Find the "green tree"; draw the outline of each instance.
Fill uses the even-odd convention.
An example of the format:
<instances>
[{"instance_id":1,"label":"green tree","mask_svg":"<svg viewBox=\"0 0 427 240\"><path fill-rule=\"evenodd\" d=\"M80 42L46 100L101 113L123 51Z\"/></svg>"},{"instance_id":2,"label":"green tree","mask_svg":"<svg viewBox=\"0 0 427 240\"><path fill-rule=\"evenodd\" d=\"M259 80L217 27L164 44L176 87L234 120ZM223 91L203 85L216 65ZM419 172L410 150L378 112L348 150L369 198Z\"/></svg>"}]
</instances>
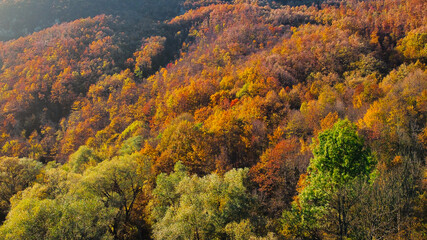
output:
<instances>
[{"instance_id":1,"label":"green tree","mask_svg":"<svg viewBox=\"0 0 427 240\"><path fill-rule=\"evenodd\" d=\"M238 223L237 222L233 222L226 225L225 230L228 236L230 236L230 239L237 240L241 240L250 239L253 235L254 237L253 228L248 218Z\"/></svg>"},{"instance_id":2,"label":"green tree","mask_svg":"<svg viewBox=\"0 0 427 240\"><path fill-rule=\"evenodd\" d=\"M78 150L71 155L70 154L69 162L68 162L70 166L72 171L78 173L83 173L87 166L92 165L96 165L96 163L100 161L99 157L96 156L91 148L89 148L86 146L80 146Z\"/></svg>"},{"instance_id":3,"label":"green tree","mask_svg":"<svg viewBox=\"0 0 427 240\"><path fill-rule=\"evenodd\" d=\"M0 221L4 220L10 207L10 200L12 196L28 187L36 180L36 176L39 174L42 167L41 163L31 159L25 158L14 158L2 157L0 160Z\"/></svg>"},{"instance_id":4,"label":"green tree","mask_svg":"<svg viewBox=\"0 0 427 240\"><path fill-rule=\"evenodd\" d=\"M3 239L28 239L32 240L41 239L49 239L49 229L53 227L55 223L59 221L60 217L56 201L51 199L45 199L41 200L36 198L27 198L22 200L15 206L12 209L8 215L7 219L1 227L0 230L0 237Z\"/></svg>"},{"instance_id":5,"label":"green tree","mask_svg":"<svg viewBox=\"0 0 427 240\"><path fill-rule=\"evenodd\" d=\"M82 190L87 191L95 196L109 208L114 208L118 210L114 218L114 223L109 227L115 238L126 238L126 235L137 231L137 227L131 222L131 214L133 213L136 201L143 190L144 178L144 170L140 168L140 165L130 156L126 156L124 157L117 157L111 160L106 160L98 164L96 167L89 169L85 172L81 181L82 186Z\"/></svg>"},{"instance_id":6,"label":"green tree","mask_svg":"<svg viewBox=\"0 0 427 240\"><path fill-rule=\"evenodd\" d=\"M115 211L111 208L106 208L97 198L80 198L68 196L55 199L24 198L13 208L4 224L0 228L0 237L3 239L67 239L113 239L109 230Z\"/></svg>"},{"instance_id":7,"label":"green tree","mask_svg":"<svg viewBox=\"0 0 427 240\"><path fill-rule=\"evenodd\" d=\"M0 228L0 239L112 239L113 235L111 234L110 227L113 223L118 210L115 208L106 206L98 197L90 192L85 191L81 187L80 182L82 175L70 172L50 162L46 167L38 182L16 195L11 200L11 208L6 220Z\"/></svg>"},{"instance_id":8,"label":"green tree","mask_svg":"<svg viewBox=\"0 0 427 240\"><path fill-rule=\"evenodd\" d=\"M143 137L141 136L136 136L128 138L124 141L119 151L119 154L122 155L129 155L135 152L140 150L142 146L143 141Z\"/></svg>"},{"instance_id":9,"label":"green tree","mask_svg":"<svg viewBox=\"0 0 427 240\"><path fill-rule=\"evenodd\" d=\"M348 236L350 220L349 213L350 209L356 202L358 198L358 187L362 185L368 178L373 169L375 162L371 154L370 150L365 147L363 138L359 136L355 125L348 120L339 120L332 128L320 133L317 138L313 151L314 156L311 160L308 169L308 174L303 184L304 188L301 191L297 199L293 204L293 211L284 213L285 232L289 231L301 236L311 238L320 230L326 233L336 234L338 238L342 239Z\"/></svg>"},{"instance_id":10,"label":"green tree","mask_svg":"<svg viewBox=\"0 0 427 240\"><path fill-rule=\"evenodd\" d=\"M223 177L216 174L211 174L204 177L190 176L185 171L185 169L179 161L175 167L175 172L169 175L161 174L157 179L157 186L153 193L154 197L152 203L154 235L154 239L225 239L229 233L230 237L241 234L233 230L242 221L251 217L250 213L253 208L254 200L247 190L246 183L248 169L232 170L226 173ZM244 228L250 229L249 220L247 220ZM236 223L231 225L226 229L227 224Z\"/></svg>"},{"instance_id":11,"label":"green tree","mask_svg":"<svg viewBox=\"0 0 427 240\"><path fill-rule=\"evenodd\" d=\"M61 217L54 227L49 229L51 239L113 239L113 236L110 231L110 227L118 210L113 208L107 207L96 197L89 197L89 196L82 198L78 196L71 196L69 195L56 201L59 203L57 207L60 212Z\"/></svg>"}]
</instances>

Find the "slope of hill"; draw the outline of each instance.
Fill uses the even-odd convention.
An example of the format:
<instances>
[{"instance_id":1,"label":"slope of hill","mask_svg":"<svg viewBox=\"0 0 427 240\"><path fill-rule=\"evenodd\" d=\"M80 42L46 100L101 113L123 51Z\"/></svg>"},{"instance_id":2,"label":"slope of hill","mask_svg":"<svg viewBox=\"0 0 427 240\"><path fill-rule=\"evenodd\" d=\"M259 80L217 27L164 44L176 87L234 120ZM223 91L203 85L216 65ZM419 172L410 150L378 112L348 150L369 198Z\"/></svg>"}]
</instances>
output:
<instances>
[{"instance_id":1,"label":"slope of hill","mask_svg":"<svg viewBox=\"0 0 427 240\"><path fill-rule=\"evenodd\" d=\"M130 25L136 25L142 22L152 24L153 21L162 21L177 15L180 10L180 1L150 0L129 0L125 1L111 0L94 0L90 1L76 0L71 1L69 0L41 0L37 1L31 0L5 0L0 2L0 41L8 40L27 35L32 33L57 24L76 20L80 18L94 17L101 14L119 16Z\"/></svg>"},{"instance_id":2,"label":"slope of hill","mask_svg":"<svg viewBox=\"0 0 427 240\"><path fill-rule=\"evenodd\" d=\"M6 219L0 229L0 238L81 239L282 239L423 239L427 233L425 228L427 121L427 25L426 2L421 0L329 1L322 5L304 5L292 6L266 1L188 1L178 7L185 13L175 17L166 7L153 15L150 20L170 19L159 23L129 25L127 18L100 15L58 25L16 40L0 43L0 172L1 210ZM105 11L134 11L128 6L104 5ZM130 1L141 6L151 1Z\"/></svg>"}]
</instances>

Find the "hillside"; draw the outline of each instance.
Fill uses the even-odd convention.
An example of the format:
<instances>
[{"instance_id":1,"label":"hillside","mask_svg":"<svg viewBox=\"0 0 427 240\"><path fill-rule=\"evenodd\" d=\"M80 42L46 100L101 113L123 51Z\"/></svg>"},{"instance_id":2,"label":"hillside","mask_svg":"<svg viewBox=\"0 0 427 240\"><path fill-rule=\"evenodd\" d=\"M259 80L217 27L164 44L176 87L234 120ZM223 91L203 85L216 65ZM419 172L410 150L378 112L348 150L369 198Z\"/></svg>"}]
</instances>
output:
<instances>
[{"instance_id":1,"label":"hillside","mask_svg":"<svg viewBox=\"0 0 427 240\"><path fill-rule=\"evenodd\" d=\"M427 4L421 0L329 1L136 1L44 1L35 8L35 0L0 2L0 34L6 42L0 42L0 207L3 222L0 231L1 239L347 239L424 239L427 233L426 227L427 69ZM12 20L17 16L26 16L20 20ZM23 14L33 8L32 14Z\"/></svg>"},{"instance_id":2,"label":"hillside","mask_svg":"<svg viewBox=\"0 0 427 240\"><path fill-rule=\"evenodd\" d=\"M140 24L139 28L144 28L144 25L150 25L157 21L162 21L175 16L179 13L181 0L171 0L167 1L163 0L129 0L125 1L113 0L92 0L90 1L78 0L4 0L0 2L0 41L5 41L27 35L57 24L76 20L81 18L94 17L101 14L112 15L118 17L130 26Z\"/></svg>"}]
</instances>

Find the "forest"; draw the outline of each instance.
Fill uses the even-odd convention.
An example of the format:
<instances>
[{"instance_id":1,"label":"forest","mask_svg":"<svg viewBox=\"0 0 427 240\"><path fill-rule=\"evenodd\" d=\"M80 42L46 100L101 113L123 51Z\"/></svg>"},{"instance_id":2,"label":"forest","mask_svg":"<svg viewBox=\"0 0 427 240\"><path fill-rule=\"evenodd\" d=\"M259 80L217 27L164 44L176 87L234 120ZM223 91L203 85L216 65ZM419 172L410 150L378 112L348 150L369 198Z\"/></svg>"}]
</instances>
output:
<instances>
[{"instance_id":1,"label":"forest","mask_svg":"<svg viewBox=\"0 0 427 240\"><path fill-rule=\"evenodd\" d=\"M0 6L0 239L172 239L209 240L356 239L427 239L427 2L423 0L204 0L2 0Z\"/></svg>"}]
</instances>

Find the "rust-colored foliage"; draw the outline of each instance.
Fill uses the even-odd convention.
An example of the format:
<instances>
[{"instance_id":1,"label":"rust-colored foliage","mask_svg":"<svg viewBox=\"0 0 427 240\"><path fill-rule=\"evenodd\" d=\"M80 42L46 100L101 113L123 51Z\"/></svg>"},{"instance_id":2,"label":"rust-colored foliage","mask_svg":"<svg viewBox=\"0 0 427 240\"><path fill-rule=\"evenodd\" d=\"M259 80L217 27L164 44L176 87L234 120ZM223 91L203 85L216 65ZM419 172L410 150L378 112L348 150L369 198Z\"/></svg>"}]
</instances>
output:
<instances>
[{"instance_id":1,"label":"rust-colored foliage","mask_svg":"<svg viewBox=\"0 0 427 240\"><path fill-rule=\"evenodd\" d=\"M303 174L308 165L310 154L301 149L301 142L296 138L279 141L274 147L269 149L262 155L258 164L251 168L250 173L254 182L256 182L259 190L262 201L270 214L276 214L289 205L296 193L297 185L301 174Z\"/></svg>"},{"instance_id":2,"label":"rust-colored foliage","mask_svg":"<svg viewBox=\"0 0 427 240\"><path fill-rule=\"evenodd\" d=\"M300 203L298 196L306 186L307 166L311 156L310 145L319 133L329 129L341 118L357 124L357 130L378 158L378 170L383 172L405 167L410 158L419 169L423 168L427 143L426 116L427 100L425 40L426 2L419 0L329 1L334 4L311 5L314 1L241 1L186 0L182 6L183 14L163 22L146 19L151 27L136 31L139 26L122 26L115 17L101 15L58 25L19 39L0 43L0 156L30 157L44 161L55 160L64 164L82 145L91 150L99 161L113 158L136 156L153 175L147 181L147 192L135 199L137 210L131 215L135 222L146 224L150 213L148 204L156 175L165 172L170 173L177 162L184 164L189 172L201 177L214 172L221 175L234 168L250 168L250 189L260 202L260 219L266 220L268 226L276 224L283 210L291 208L291 202ZM303 236L321 236L302 228L302 232L288 237ZM278 2L310 3L310 6L284 6ZM232 226L249 227L250 220ZM255 227L254 231L267 232L263 227ZM97 161L83 166L89 170ZM316 226L305 226L311 231Z\"/></svg>"}]
</instances>

